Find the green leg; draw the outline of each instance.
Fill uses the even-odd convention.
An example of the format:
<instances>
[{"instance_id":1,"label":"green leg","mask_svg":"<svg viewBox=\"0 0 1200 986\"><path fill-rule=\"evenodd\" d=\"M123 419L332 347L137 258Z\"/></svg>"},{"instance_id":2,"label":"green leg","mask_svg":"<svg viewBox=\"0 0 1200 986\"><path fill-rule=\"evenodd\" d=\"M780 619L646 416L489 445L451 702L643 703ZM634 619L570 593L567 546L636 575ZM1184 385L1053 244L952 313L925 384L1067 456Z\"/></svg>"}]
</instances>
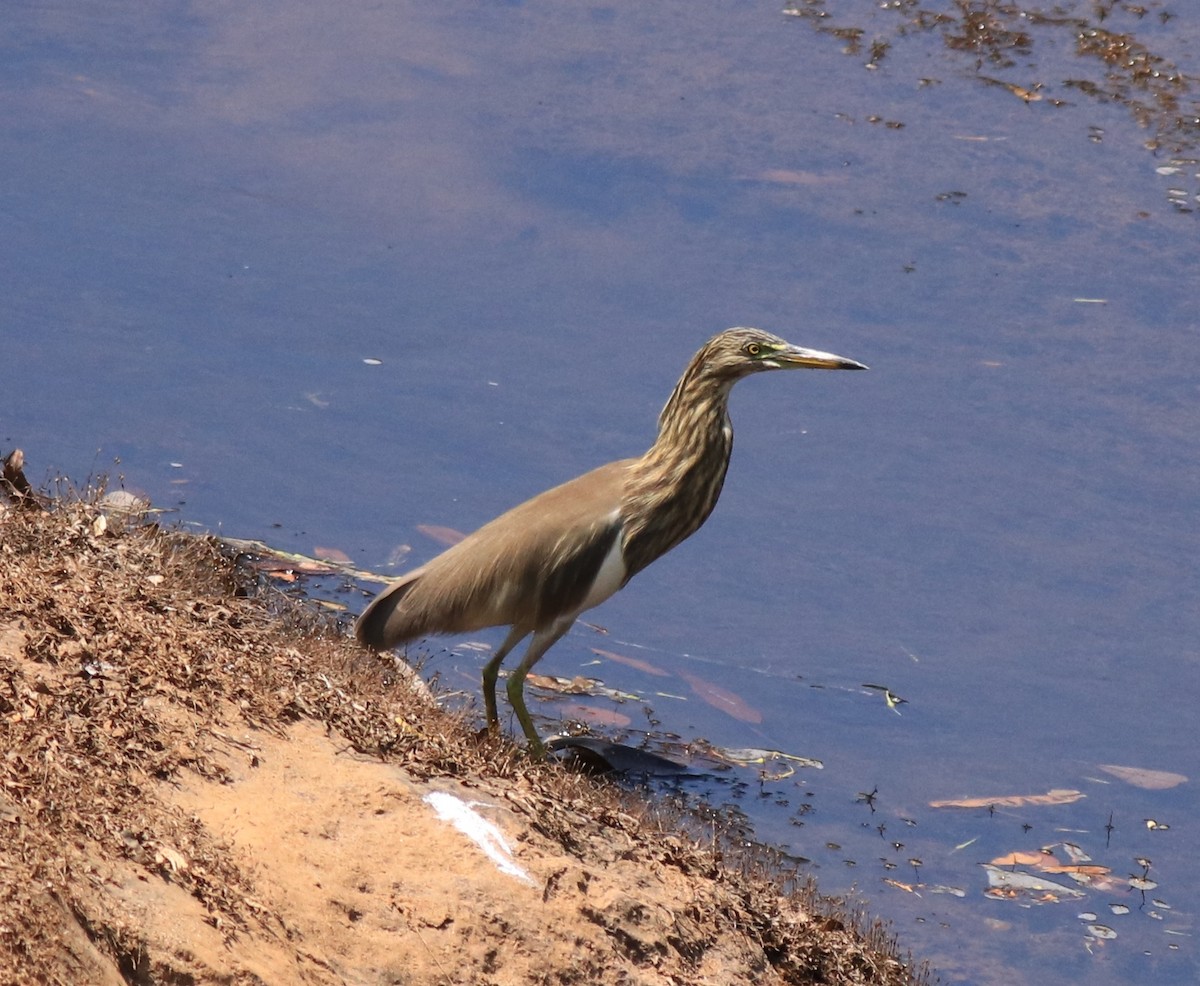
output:
<instances>
[{"instance_id":1,"label":"green leg","mask_svg":"<svg viewBox=\"0 0 1200 986\"><path fill-rule=\"evenodd\" d=\"M514 627L510 632L493 657L483 668L483 689L488 728L493 732L498 732L499 724L495 691L500 667L504 659L519 642L527 635L527 631Z\"/></svg>"},{"instance_id":2,"label":"green leg","mask_svg":"<svg viewBox=\"0 0 1200 986\"><path fill-rule=\"evenodd\" d=\"M569 628L575 620L573 615L568 618L561 618L548 627L536 632L520 664L509 676L506 689L510 703L529 742L530 754L536 759L544 759L546 752L526 707L524 699L524 685L527 674L546 652Z\"/></svg>"}]
</instances>

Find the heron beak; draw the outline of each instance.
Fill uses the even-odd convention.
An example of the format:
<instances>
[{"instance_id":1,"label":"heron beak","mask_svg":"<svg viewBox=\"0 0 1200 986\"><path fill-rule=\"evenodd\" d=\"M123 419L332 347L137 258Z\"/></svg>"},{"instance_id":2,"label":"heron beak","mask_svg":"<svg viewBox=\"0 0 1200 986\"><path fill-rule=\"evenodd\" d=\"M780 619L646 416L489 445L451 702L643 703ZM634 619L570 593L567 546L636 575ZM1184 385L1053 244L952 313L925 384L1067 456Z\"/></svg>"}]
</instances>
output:
<instances>
[{"instance_id":1,"label":"heron beak","mask_svg":"<svg viewBox=\"0 0 1200 986\"><path fill-rule=\"evenodd\" d=\"M768 357L764 362L773 362L780 368L804 368L866 370L867 366L854 360L830 353L789 345Z\"/></svg>"}]
</instances>

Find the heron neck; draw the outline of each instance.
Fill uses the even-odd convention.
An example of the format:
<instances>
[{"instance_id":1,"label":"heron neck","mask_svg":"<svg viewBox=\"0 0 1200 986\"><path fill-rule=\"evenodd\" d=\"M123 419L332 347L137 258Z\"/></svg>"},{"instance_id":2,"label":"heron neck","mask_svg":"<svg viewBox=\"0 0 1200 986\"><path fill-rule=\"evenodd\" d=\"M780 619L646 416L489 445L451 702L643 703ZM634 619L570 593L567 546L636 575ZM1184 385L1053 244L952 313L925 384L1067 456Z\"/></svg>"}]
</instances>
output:
<instances>
[{"instance_id":1,"label":"heron neck","mask_svg":"<svg viewBox=\"0 0 1200 986\"><path fill-rule=\"evenodd\" d=\"M695 372L690 366L677 385L660 413L656 440L643 459L649 471L689 471L696 461L708 458L715 449L723 450L723 457L728 459L732 438L732 430L728 412L729 393L733 380L718 380Z\"/></svg>"}]
</instances>

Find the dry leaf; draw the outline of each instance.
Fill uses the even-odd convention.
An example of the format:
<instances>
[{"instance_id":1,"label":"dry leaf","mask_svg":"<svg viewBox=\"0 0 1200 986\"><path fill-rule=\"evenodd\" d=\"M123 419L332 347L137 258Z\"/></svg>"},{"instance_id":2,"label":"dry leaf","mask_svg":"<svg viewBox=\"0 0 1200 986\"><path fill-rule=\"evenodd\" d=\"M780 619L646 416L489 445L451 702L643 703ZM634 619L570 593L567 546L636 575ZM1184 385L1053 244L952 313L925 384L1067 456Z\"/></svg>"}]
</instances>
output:
<instances>
[{"instance_id":1,"label":"dry leaf","mask_svg":"<svg viewBox=\"0 0 1200 986\"><path fill-rule=\"evenodd\" d=\"M1065 789L1053 789L1045 794L1037 795L1022 795L955 799L929 802L931 808L975 808L1037 806L1069 804L1082 799L1087 796L1080 791Z\"/></svg>"},{"instance_id":2,"label":"dry leaf","mask_svg":"<svg viewBox=\"0 0 1200 986\"><path fill-rule=\"evenodd\" d=\"M161 865L166 865L170 871L175 872L188 869L188 858L180 851L170 846L164 844L158 846L154 854L155 862Z\"/></svg>"}]
</instances>

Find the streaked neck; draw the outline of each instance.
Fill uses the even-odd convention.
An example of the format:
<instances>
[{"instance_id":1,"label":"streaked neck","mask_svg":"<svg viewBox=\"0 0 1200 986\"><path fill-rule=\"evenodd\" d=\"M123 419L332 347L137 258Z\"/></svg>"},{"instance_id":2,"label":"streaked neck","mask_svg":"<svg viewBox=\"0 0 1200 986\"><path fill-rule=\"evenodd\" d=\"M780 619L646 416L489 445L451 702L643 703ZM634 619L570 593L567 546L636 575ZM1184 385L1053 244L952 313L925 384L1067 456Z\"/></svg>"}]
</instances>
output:
<instances>
[{"instance_id":1,"label":"streaked neck","mask_svg":"<svg viewBox=\"0 0 1200 986\"><path fill-rule=\"evenodd\" d=\"M628 578L696 531L708 517L720 496L732 447L732 429L727 412L728 394L732 383L701 374L691 365L678 384L660 415L657 440L641 458L632 462L622 510L625 525L624 552Z\"/></svg>"}]
</instances>

